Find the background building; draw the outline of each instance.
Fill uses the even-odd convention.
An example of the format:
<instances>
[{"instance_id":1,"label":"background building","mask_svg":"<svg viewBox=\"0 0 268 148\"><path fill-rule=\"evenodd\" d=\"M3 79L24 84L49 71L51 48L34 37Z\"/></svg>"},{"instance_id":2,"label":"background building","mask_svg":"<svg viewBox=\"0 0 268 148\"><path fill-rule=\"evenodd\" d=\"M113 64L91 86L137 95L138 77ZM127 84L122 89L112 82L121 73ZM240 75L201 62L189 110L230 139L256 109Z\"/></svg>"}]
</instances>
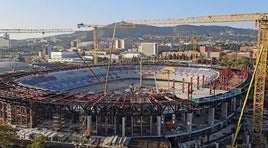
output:
<instances>
[{"instance_id":1,"label":"background building","mask_svg":"<svg viewBox=\"0 0 268 148\"><path fill-rule=\"evenodd\" d=\"M0 36L0 48L10 48L10 44L9 35L8 34L4 34L1 38Z\"/></svg>"},{"instance_id":2,"label":"background building","mask_svg":"<svg viewBox=\"0 0 268 148\"><path fill-rule=\"evenodd\" d=\"M78 47L78 45L80 42L81 41L77 39L72 41L71 41L70 45L71 43L71 47Z\"/></svg>"},{"instance_id":3,"label":"background building","mask_svg":"<svg viewBox=\"0 0 268 148\"><path fill-rule=\"evenodd\" d=\"M158 48L158 54L162 54L164 52L171 51L171 46L172 48L171 44L167 45L169 44L165 44L163 45L159 45Z\"/></svg>"},{"instance_id":4,"label":"background building","mask_svg":"<svg viewBox=\"0 0 268 148\"><path fill-rule=\"evenodd\" d=\"M42 50L39 54L39 58L40 57L46 60L47 61L50 57L50 55L53 50L53 46L48 44L44 44L43 46L42 44Z\"/></svg>"},{"instance_id":5,"label":"background building","mask_svg":"<svg viewBox=\"0 0 268 148\"><path fill-rule=\"evenodd\" d=\"M245 57L252 58L252 52L238 52L237 55L237 57Z\"/></svg>"},{"instance_id":6,"label":"background building","mask_svg":"<svg viewBox=\"0 0 268 148\"><path fill-rule=\"evenodd\" d=\"M158 54L158 50L157 43L141 43L138 49L138 52L140 52L145 55L147 56L151 56L156 55Z\"/></svg>"},{"instance_id":7,"label":"background building","mask_svg":"<svg viewBox=\"0 0 268 148\"><path fill-rule=\"evenodd\" d=\"M116 39L114 43L114 48L117 49L125 49L125 40L123 39Z\"/></svg>"},{"instance_id":8,"label":"background building","mask_svg":"<svg viewBox=\"0 0 268 148\"><path fill-rule=\"evenodd\" d=\"M76 62L80 61L80 59L75 52L51 52L51 58L47 61L52 62Z\"/></svg>"}]
</instances>

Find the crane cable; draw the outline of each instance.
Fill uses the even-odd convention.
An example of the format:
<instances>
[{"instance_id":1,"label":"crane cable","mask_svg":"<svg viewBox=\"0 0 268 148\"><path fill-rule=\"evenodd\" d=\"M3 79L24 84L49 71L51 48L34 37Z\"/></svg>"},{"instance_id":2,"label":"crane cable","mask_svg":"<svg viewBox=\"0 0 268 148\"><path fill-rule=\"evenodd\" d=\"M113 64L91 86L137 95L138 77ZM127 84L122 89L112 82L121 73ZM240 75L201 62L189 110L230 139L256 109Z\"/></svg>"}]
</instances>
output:
<instances>
[{"instance_id":1,"label":"crane cable","mask_svg":"<svg viewBox=\"0 0 268 148\"><path fill-rule=\"evenodd\" d=\"M100 85L101 85L104 90L105 90L105 86L102 82L99 77L94 71L91 67L83 58L78 52L76 49L75 51L78 56L83 62L93 75L97 80Z\"/></svg>"},{"instance_id":2,"label":"crane cable","mask_svg":"<svg viewBox=\"0 0 268 148\"><path fill-rule=\"evenodd\" d=\"M234 147L236 142L236 140L240 131L241 126L241 122L243 115L244 111L249 95L251 87L252 87L256 72L258 68L258 67L261 57L263 51L263 47L262 47L257 60L256 66L253 73L250 83L250 84L247 91L245 99L243 103L243 104L240 114L239 119L237 123L237 127L235 133L232 143L232 147Z\"/></svg>"},{"instance_id":3,"label":"crane cable","mask_svg":"<svg viewBox=\"0 0 268 148\"><path fill-rule=\"evenodd\" d=\"M106 78L104 88L104 94L106 94L108 90L107 91L108 85L107 87L109 77L109 73L111 62L112 56L112 52L114 47L114 43L116 30L116 24L115 22L114 26L112 38L112 45L110 46L112 46L109 51L110 51L109 54L110 52L109 62L108 60L107 69Z\"/></svg>"}]
</instances>

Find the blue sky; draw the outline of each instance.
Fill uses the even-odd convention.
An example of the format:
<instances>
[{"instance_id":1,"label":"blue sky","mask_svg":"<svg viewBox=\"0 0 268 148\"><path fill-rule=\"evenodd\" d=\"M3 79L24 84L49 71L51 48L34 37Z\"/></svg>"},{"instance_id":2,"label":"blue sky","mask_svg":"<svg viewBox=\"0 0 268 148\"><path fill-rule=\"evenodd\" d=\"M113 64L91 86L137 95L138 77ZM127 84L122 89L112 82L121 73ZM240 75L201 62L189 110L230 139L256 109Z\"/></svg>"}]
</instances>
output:
<instances>
[{"instance_id":1,"label":"blue sky","mask_svg":"<svg viewBox=\"0 0 268 148\"><path fill-rule=\"evenodd\" d=\"M193 16L197 16L219 14L239 13L260 12L268 12L268 0L94 0L96 1L90 0L0 0L0 29L13 28L76 28L76 24L80 23L93 24L108 24L124 20L132 20L148 18L172 18ZM235 23L233 24L218 24L221 25L230 25L236 27L253 28L253 23Z\"/></svg>"}]
</instances>

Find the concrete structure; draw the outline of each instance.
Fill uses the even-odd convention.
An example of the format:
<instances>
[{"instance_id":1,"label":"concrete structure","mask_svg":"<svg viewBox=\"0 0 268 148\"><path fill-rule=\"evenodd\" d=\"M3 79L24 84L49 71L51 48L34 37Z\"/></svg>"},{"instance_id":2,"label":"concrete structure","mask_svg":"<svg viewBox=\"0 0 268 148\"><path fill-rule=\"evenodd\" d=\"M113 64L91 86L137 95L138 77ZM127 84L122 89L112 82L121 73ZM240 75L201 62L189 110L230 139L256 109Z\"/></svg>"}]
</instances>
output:
<instances>
[{"instance_id":1,"label":"concrete structure","mask_svg":"<svg viewBox=\"0 0 268 148\"><path fill-rule=\"evenodd\" d=\"M75 62L80 61L80 59L75 52L51 52L51 58L47 60L49 61L47 62Z\"/></svg>"},{"instance_id":2,"label":"concrete structure","mask_svg":"<svg viewBox=\"0 0 268 148\"><path fill-rule=\"evenodd\" d=\"M171 52L163 52L162 55L163 57L168 56L168 57L171 56L176 55L178 59L180 59L184 56L190 58L191 56L194 57L192 56L199 57L200 55L200 53L196 51L190 50L189 51L185 51Z\"/></svg>"},{"instance_id":3,"label":"concrete structure","mask_svg":"<svg viewBox=\"0 0 268 148\"><path fill-rule=\"evenodd\" d=\"M86 49L86 50L93 49L93 42L81 42L77 44L78 49L79 48Z\"/></svg>"},{"instance_id":4,"label":"concrete structure","mask_svg":"<svg viewBox=\"0 0 268 148\"><path fill-rule=\"evenodd\" d=\"M40 54L39 55L39 56L47 61L50 57L50 55L53 50L53 46L48 44L44 44L43 46L42 44L42 50Z\"/></svg>"},{"instance_id":5,"label":"concrete structure","mask_svg":"<svg viewBox=\"0 0 268 148\"><path fill-rule=\"evenodd\" d=\"M28 71L32 69L33 68L29 65L25 63L21 62L15 62L5 61L1 61L0 64L0 74L5 73L20 71Z\"/></svg>"},{"instance_id":6,"label":"concrete structure","mask_svg":"<svg viewBox=\"0 0 268 148\"><path fill-rule=\"evenodd\" d=\"M204 52L204 56L207 58L214 58L219 59L223 56L223 52L213 52L209 51L211 52Z\"/></svg>"},{"instance_id":7,"label":"concrete structure","mask_svg":"<svg viewBox=\"0 0 268 148\"><path fill-rule=\"evenodd\" d=\"M218 131L230 123L236 109L240 107L242 103L243 95L241 95L246 89L248 75L247 71L233 71L229 68L222 69L219 71L212 69L185 67L179 67L152 65L142 65L142 78L145 82L143 84L150 82L164 83L164 85L153 88L151 86L147 89L145 87L131 95L125 91L133 81L140 78L140 69L139 65L132 65L110 66L109 80L108 87L110 92L122 91L122 94L103 94L103 89L88 68L72 67L62 67L59 69L44 69L27 73L15 73L12 75L3 75L0 85L0 94L3 98L0 102L0 119L6 122L19 127L39 127L43 122L51 123L51 120L58 121L51 124L46 124L46 128L56 128L62 132L71 133L66 129L70 126L63 126L58 129L60 123L69 123L76 124L80 132L84 133L86 128L91 131L88 133L90 137L98 136L135 137L143 138L156 137L176 137L176 141L182 141L184 142L204 137L204 134L210 135ZM100 67L96 66L92 68L99 77L100 81L105 82L106 78L107 66ZM177 80L174 83L174 95L167 93L170 80ZM18 84L8 88L6 84L14 84ZM87 93L94 90L95 94ZM202 84L199 89L197 84ZM209 92L214 91L214 96ZM184 92L182 89L185 84Z\"/></svg>"},{"instance_id":8,"label":"concrete structure","mask_svg":"<svg viewBox=\"0 0 268 148\"><path fill-rule=\"evenodd\" d=\"M116 39L114 43L114 49L125 49L125 40L123 39Z\"/></svg>"},{"instance_id":9,"label":"concrete structure","mask_svg":"<svg viewBox=\"0 0 268 148\"><path fill-rule=\"evenodd\" d=\"M259 49L258 51L255 47L253 50L252 59L257 59L258 53Z\"/></svg>"},{"instance_id":10,"label":"concrete structure","mask_svg":"<svg viewBox=\"0 0 268 148\"><path fill-rule=\"evenodd\" d=\"M240 52L253 52L253 49L256 47L252 46L241 46L240 48Z\"/></svg>"},{"instance_id":11,"label":"concrete structure","mask_svg":"<svg viewBox=\"0 0 268 148\"><path fill-rule=\"evenodd\" d=\"M205 56L206 52L217 52L222 51L222 48L221 47L213 46L200 46L199 48L200 54L201 56Z\"/></svg>"},{"instance_id":12,"label":"concrete structure","mask_svg":"<svg viewBox=\"0 0 268 148\"><path fill-rule=\"evenodd\" d=\"M167 52L171 50L171 45L170 44L168 45L159 45L158 48L158 54L160 54L164 52Z\"/></svg>"},{"instance_id":13,"label":"concrete structure","mask_svg":"<svg viewBox=\"0 0 268 148\"><path fill-rule=\"evenodd\" d=\"M245 57L252 58L252 52L238 52L237 55L237 57Z\"/></svg>"},{"instance_id":14,"label":"concrete structure","mask_svg":"<svg viewBox=\"0 0 268 148\"><path fill-rule=\"evenodd\" d=\"M139 47L138 52L140 52L145 55L148 56L153 56L158 54L158 50L157 43L141 43Z\"/></svg>"},{"instance_id":15,"label":"concrete structure","mask_svg":"<svg viewBox=\"0 0 268 148\"><path fill-rule=\"evenodd\" d=\"M122 56L123 58L127 58L130 59L134 57L138 58L141 57L141 53L137 53L137 52L135 53L131 52L133 53L127 52L129 53L123 53Z\"/></svg>"},{"instance_id":16,"label":"concrete structure","mask_svg":"<svg viewBox=\"0 0 268 148\"><path fill-rule=\"evenodd\" d=\"M2 37L0 37L0 48L10 48L10 44L9 35L8 34L4 34L4 36Z\"/></svg>"},{"instance_id":17,"label":"concrete structure","mask_svg":"<svg viewBox=\"0 0 268 148\"><path fill-rule=\"evenodd\" d=\"M120 60L119 59L119 55L115 54L111 54L111 60L116 61ZM105 58L109 59L110 58L110 54L107 54L103 55L99 55L97 56L101 58Z\"/></svg>"},{"instance_id":18,"label":"concrete structure","mask_svg":"<svg viewBox=\"0 0 268 148\"><path fill-rule=\"evenodd\" d=\"M80 42L81 41L77 39L75 40L74 40L70 42L72 48L73 47L78 47L78 45Z\"/></svg>"}]
</instances>

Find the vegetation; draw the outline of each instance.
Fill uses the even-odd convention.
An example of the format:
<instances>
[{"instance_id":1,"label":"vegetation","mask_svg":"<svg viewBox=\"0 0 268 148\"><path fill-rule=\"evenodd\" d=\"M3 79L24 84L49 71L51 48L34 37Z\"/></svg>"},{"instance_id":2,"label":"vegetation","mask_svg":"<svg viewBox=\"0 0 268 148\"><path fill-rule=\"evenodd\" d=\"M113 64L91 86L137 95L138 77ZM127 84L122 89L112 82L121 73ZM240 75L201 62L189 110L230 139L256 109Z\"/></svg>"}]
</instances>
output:
<instances>
[{"instance_id":1,"label":"vegetation","mask_svg":"<svg viewBox=\"0 0 268 148\"><path fill-rule=\"evenodd\" d=\"M39 135L35 136L35 137L32 143L28 145L27 144L27 148L43 148L47 147L47 144L44 142L48 140L47 137L46 137L42 135Z\"/></svg>"},{"instance_id":2,"label":"vegetation","mask_svg":"<svg viewBox=\"0 0 268 148\"><path fill-rule=\"evenodd\" d=\"M224 66L228 66L237 68L252 67L253 67L253 60L251 58L245 57L230 58L230 57L225 56L221 58L221 64Z\"/></svg>"},{"instance_id":3,"label":"vegetation","mask_svg":"<svg viewBox=\"0 0 268 148\"><path fill-rule=\"evenodd\" d=\"M3 123L0 122L0 147L7 147L9 145L16 143L17 139L16 134L16 129L13 128L7 124Z\"/></svg>"}]
</instances>

